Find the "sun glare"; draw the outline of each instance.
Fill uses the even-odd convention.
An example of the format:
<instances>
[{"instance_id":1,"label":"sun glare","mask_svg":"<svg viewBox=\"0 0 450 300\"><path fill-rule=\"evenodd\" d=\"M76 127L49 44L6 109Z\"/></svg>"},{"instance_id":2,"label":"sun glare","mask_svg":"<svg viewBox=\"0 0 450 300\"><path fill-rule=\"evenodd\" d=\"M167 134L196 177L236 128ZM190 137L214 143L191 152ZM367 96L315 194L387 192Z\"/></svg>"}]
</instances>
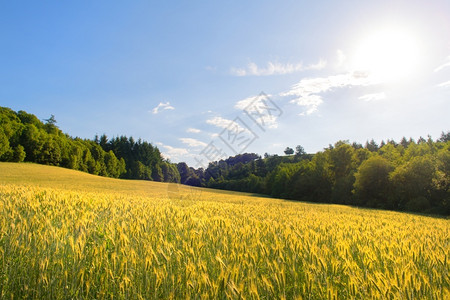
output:
<instances>
[{"instance_id":1,"label":"sun glare","mask_svg":"<svg viewBox=\"0 0 450 300\"><path fill-rule=\"evenodd\" d=\"M368 35L360 42L355 54L354 59L353 68L357 71L365 72L375 80L381 82L389 82L406 80L418 72L418 67L420 60L419 47L419 43L412 34L405 31L395 30L386 30L373 33Z\"/></svg>"}]
</instances>

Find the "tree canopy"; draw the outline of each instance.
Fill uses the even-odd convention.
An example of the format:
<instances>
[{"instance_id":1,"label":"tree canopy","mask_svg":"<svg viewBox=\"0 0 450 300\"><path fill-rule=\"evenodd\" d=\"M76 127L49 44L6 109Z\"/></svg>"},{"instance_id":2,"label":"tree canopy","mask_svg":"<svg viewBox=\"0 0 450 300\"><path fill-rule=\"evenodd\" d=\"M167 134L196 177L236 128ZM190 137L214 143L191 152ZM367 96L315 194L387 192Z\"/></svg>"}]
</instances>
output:
<instances>
[{"instance_id":1,"label":"tree canopy","mask_svg":"<svg viewBox=\"0 0 450 300\"><path fill-rule=\"evenodd\" d=\"M255 154L245 154L217 162L212 163L198 175L203 185L208 187L264 194L289 199L314 202L346 204L377 208L450 215L450 142L448 133L442 133L442 137L434 142L429 136L428 139L420 138L416 143L413 139L402 138L399 144L391 140L377 144L374 140L368 141L364 148L360 143L340 141L316 154L306 154L301 146L296 146L297 154L292 156L291 151L285 152L287 156L270 155L266 153L263 158ZM239 161L244 156L252 159Z\"/></svg>"},{"instance_id":2,"label":"tree canopy","mask_svg":"<svg viewBox=\"0 0 450 300\"><path fill-rule=\"evenodd\" d=\"M35 116L22 111L17 112L5 107L0 107L0 161L22 162L23 161L58 166L82 171L97 175L119 178L139 179L174 182L180 182L180 175L175 165L163 159L158 148L147 142L141 140L135 141L133 137L120 136L108 140L105 134L93 140L74 138L62 132L56 125L56 118L52 115L43 123Z\"/></svg>"},{"instance_id":3,"label":"tree canopy","mask_svg":"<svg viewBox=\"0 0 450 300\"><path fill-rule=\"evenodd\" d=\"M301 145L296 147L295 156L293 148L287 147L285 151L286 156L272 155L265 153L263 158L256 153L245 153L223 160L209 163L207 168L195 169L182 162L175 164L163 159L158 148L150 143L131 137L121 136L109 138L105 135L97 136L92 140L75 138L63 133L56 125L56 119L53 115L43 123L34 115L21 111L16 112L8 108L0 107L0 161L23 162L31 162L64 167L109 177L161 181L263 194L288 199L326 203L348 204L369 207L450 215L450 132L444 133L435 142L429 135L427 139L420 137L417 141L403 137L399 143L392 140L383 141L379 144L373 140L367 141L364 147L357 142L339 141L316 154L307 154Z\"/></svg>"}]
</instances>

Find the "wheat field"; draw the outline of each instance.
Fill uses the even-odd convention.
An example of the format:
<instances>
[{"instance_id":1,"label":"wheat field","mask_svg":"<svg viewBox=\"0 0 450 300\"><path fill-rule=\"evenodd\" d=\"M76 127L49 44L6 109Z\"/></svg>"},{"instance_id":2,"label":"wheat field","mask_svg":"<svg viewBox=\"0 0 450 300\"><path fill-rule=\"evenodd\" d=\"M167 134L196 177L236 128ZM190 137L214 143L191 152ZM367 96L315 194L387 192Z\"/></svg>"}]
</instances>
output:
<instances>
[{"instance_id":1,"label":"wheat field","mask_svg":"<svg viewBox=\"0 0 450 300\"><path fill-rule=\"evenodd\" d=\"M245 194L186 187L172 184L138 181L129 181L98 177L75 171L31 164L0 163L0 299L7 299L311 299L450 299L450 293L450 224L448 219L333 205L324 205L285 201Z\"/></svg>"}]
</instances>

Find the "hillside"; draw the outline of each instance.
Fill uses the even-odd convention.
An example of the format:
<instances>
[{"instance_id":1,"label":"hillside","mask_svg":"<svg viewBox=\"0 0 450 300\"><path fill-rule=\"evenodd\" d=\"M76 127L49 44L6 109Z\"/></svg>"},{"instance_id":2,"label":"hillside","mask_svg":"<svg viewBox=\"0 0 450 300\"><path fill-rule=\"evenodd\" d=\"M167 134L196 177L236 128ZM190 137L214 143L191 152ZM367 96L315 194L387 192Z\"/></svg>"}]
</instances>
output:
<instances>
[{"instance_id":1,"label":"hillside","mask_svg":"<svg viewBox=\"0 0 450 300\"><path fill-rule=\"evenodd\" d=\"M0 184L8 184L34 186L45 188L79 191L99 192L123 194L132 193L136 195L143 195L159 197L166 196L167 192L163 189L167 188L167 183L139 180L123 180L93 175L83 172L59 167L35 164L31 163L0 163Z\"/></svg>"},{"instance_id":2,"label":"hillside","mask_svg":"<svg viewBox=\"0 0 450 300\"><path fill-rule=\"evenodd\" d=\"M0 161L9 162L29 162L62 167L107 177L178 183L194 186L261 194L279 198L311 202L353 205L363 207L434 214L450 215L450 132L443 133L440 139L434 141L429 135L427 140L421 137L417 140L403 138L399 143L393 140L383 141L378 145L374 140L368 141L364 147L359 142L339 141L325 149L314 154L307 154L301 145L297 145L295 155L282 156L265 154L264 159L255 153L244 153L218 161L208 163L208 167L195 169L182 162L175 164L163 158L158 148L148 142L124 136L109 138L105 135L97 136L92 140L76 138L64 133L57 127L54 116L42 122L34 115L21 111L16 112L6 107L0 107ZM287 147L284 154L294 154L294 149Z\"/></svg>"},{"instance_id":3,"label":"hillside","mask_svg":"<svg viewBox=\"0 0 450 300\"><path fill-rule=\"evenodd\" d=\"M340 205L312 204L257 197L247 194L210 190L157 182L120 180L95 176L72 170L31 164L0 163L0 298L104 299L176 299L197 297L213 299L231 298L340 299L420 298L447 299L450 294L448 237L450 233L449 220L394 212L362 209Z\"/></svg>"},{"instance_id":4,"label":"hillside","mask_svg":"<svg viewBox=\"0 0 450 300\"><path fill-rule=\"evenodd\" d=\"M43 122L34 115L23 111L16 112L9 108L0 106L0 161L9 162L29 162L57 166L78 170L92 174L115 178L140 179L169 182L180 182L180 176L175 165L163 159L158 148L147 142L140 139L135 141L133 137L120 136L109 139L103 134L100 138L96 135L95 140L75 138L57 128L57 121L53 115Z\"/></svg>"}]
</instances>

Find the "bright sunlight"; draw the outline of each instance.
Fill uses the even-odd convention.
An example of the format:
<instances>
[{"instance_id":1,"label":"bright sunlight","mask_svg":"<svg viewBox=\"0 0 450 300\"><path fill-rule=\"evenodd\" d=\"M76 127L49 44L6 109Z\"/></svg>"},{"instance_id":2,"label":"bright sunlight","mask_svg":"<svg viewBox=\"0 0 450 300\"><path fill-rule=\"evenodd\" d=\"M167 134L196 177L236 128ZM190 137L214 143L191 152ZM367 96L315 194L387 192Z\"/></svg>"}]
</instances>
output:
<instances>
[{"instance_id":1,"label":"bright sunlight","mask_svg":"<svg viewBox=\"0 0 450 300\"><path fill-rule=\"evenodd\" d=\"M406 80L418 72L418 68L420 60L419 42L412 34L406 31L390 29L376 32L368 35L358 44L354 58L353 66L355 70L360 71L367 72L372 79L381 82L389 82Z\"/></svg>"}]
</instances>

